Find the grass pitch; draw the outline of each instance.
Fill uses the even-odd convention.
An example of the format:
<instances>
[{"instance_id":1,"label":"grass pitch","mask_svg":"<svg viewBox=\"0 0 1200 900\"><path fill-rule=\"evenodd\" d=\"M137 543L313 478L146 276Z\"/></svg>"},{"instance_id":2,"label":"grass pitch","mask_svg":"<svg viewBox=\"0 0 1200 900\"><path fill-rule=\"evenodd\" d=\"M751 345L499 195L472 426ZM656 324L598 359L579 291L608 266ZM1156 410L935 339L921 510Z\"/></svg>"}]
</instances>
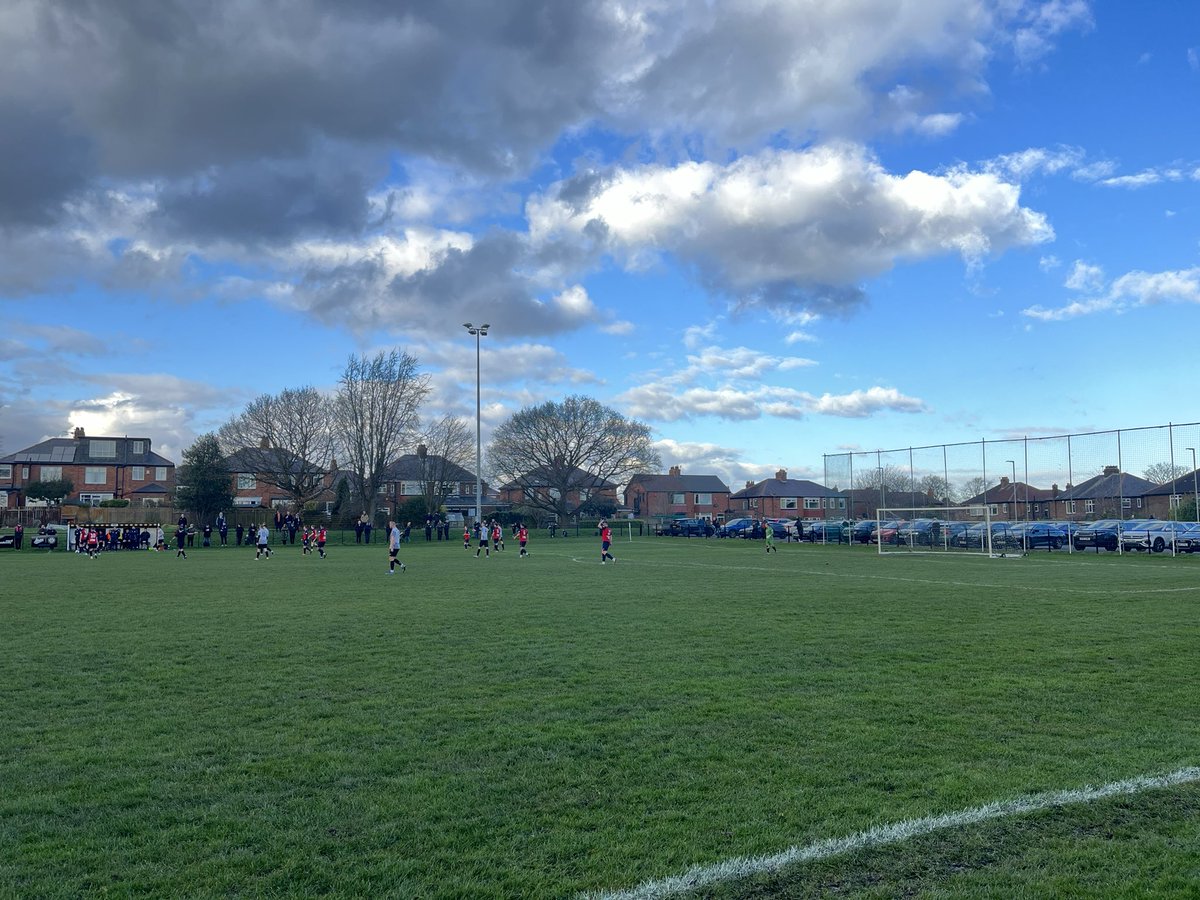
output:
<instances>
[{"instance_id":1,"label":"grass pitch","mask_svg":"<svg viewBox=\"0 0 1200 900\"><path fill-rule=\"evenodd\" d=\"M3 551L0 568L0 895L560 897L626 887L734 856L765 854L890 823L1013 797L1200 765L1195 673L1200 669L1200 560L1055 554L1021 560L879 556L870 549L787 545L768 557L759 543L652 538L616 543L617 565L599 566L599 545L588 537L533 541L526 560L514 548L478 561L458 543L416 542L401 553L410 571L389 577L382 547L333 546L326 561L284 547L268 562L244 548L108 554L95 561L72 555ZM707 890L721 897L850 895L1183 894L1200 879L1200 788L1190 786L990 823Z\"/></svg>"}]
</instances>

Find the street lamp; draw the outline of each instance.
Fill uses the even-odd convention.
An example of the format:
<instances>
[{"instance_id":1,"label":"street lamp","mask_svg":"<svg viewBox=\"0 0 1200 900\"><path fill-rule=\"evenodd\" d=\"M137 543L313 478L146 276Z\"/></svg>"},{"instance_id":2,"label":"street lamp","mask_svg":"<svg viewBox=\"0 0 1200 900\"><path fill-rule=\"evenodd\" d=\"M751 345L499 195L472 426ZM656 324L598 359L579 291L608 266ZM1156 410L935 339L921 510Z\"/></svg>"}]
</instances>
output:
<instances>
[{"instance_id":1,"label":"street lamp","mask_svg":"<svg viewBox=\"0 0 1200 900\"><path fill-rule=\"evenodd\" d=\"M1195 520L1200 521L1200 488L1197 481L1196 448L1184 448L1188 450L1192 453L1193 469L1194 503L1194 516Z\"/></svg>"},{"instance_id":2,"label":"street lamp","mask_svg":"<svg viewBox=\"0 0 1200 900\"><path fill-rule=\"evenodd\" d=\"M480 342L481 336L486 336L490 327L487 323L477 326L471 323L463 323L469 334L476 337L477 353L476 365L477 409L477 448L476 471L476 523L482 521L481 456L481 413L480 390Z\"/></svg>"},{"instance_id":3,"label":"street lamp","mask_svg":"<svg viewBox=\"0 0 1200 900\"><path fill-rule=\"evenodd\" d=\"M426 509L427 521L432 512L431 505L431 498L426 471L426 463L428 451L427 446L421 442L416 449L416 453L421 462L422 478L421 484L423 495L424 504Z\"/></svg>"}]
</instances>

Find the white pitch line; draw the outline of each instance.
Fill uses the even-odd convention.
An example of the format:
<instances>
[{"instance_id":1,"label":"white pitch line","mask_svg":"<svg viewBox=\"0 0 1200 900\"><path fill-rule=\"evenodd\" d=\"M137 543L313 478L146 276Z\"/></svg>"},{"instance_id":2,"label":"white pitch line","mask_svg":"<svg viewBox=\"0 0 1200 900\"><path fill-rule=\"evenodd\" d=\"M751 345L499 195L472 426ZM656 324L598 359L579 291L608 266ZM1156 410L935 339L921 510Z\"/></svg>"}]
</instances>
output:
<instances>
[{"instance_id":1,"label":"white pitch line","mask_svg":"<svg viewBox=\"0 0 1200 900\"><path fill-rule=\"evenodd\" d=\"M1161 776L1143 776L1095 787L1087 787L1021 797L936 816L908 820L873 828L844 837L827 839L804 847L793 847L772 855L735 858L707 866L695 866L681 874L643 883L631 889L579 895L590 900L655 900L710 885L743 879L753 875L777 872L788 866L849 853L862 849L897 843L925 834L1055 807L1084 803L1200 781L1200 767L1189 767Z\"/></svg>"}]
</instances>

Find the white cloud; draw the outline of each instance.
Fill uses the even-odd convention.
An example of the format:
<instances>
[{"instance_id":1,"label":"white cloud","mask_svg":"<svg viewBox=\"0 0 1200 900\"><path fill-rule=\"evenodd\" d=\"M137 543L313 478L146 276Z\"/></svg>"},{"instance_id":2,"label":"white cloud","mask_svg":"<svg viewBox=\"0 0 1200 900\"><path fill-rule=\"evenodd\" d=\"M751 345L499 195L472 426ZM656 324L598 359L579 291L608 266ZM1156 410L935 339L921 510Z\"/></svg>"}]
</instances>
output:
<instances>
[{"instance_id":1,"label":"white cloud","mask_svg":"<svg viewBox=\"0 0 1200 900\"><path fill-rule=\"evenodd\" d=\"M1118 277L1106 286L1094 271L1086 271L1080 282L1083 287L1096 292L1097 296L1073 302L1059 308L1048 308L1039 305L1022 310L1023 315L1039 321L1062 321L1102 312L1122 313L1140 307L1165 303L1200 303L1200 267L1190 269L1153 273L1134 271Z\"/></svg>"},{"instance_id":2,"label":"white cloud","mask_svg":"<svg viewBox=\"0 0 1200 900\"><path fill-rule=\"evenodd\" d=\"M1097 292L1103 288L1105 281L1104 271L1101 267L1085 263L1077 259L1070 274L1064 283L1067 288L1074 291Z\"/></svg>"},{"instance_id":3,"label":"white cloud","mask_svg":"<svg viewBox=\"0 0 1200 900\"><path fill-rule=\"evenodd\" d=\"M709 281L743 300L760 297L765 289L788 285L799 294L791 305L802 307L832 288L857 292L857 284L900 263L954 252L971 263L1013 247L1050 241L1054 233L1043 215L1019 205L1020 188L989 172L952 171L938 175L915 171L900 176L886 172L860 145L832 144L799 151L765 151L725 165L693 161L674 166L651 165L615 171L584 200L562 198L563 184L530 201L526 210L534 244L603 234L607 248L632 268L644 265L648 254L669 254L696 268Z\"/></svg>"}]
</instances>

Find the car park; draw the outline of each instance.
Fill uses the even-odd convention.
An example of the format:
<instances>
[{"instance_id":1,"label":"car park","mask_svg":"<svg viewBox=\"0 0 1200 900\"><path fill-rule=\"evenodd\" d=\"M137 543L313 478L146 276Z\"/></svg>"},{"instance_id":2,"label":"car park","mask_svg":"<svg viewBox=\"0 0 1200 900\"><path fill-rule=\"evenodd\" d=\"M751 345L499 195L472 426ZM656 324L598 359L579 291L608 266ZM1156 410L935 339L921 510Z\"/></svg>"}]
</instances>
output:
<instances>
[{"instance_id":1,"label":"car park","mask_svg":"<svg viewBox=\"0 0 1200 900\"><path fill-rule=\"evenodd\" d=\"M719 536L728 537L744 537L748 535L752 532L755 522L754 518L748 517L740 517L727 521L717 532Z\"/></svg>"}]
</instances>

